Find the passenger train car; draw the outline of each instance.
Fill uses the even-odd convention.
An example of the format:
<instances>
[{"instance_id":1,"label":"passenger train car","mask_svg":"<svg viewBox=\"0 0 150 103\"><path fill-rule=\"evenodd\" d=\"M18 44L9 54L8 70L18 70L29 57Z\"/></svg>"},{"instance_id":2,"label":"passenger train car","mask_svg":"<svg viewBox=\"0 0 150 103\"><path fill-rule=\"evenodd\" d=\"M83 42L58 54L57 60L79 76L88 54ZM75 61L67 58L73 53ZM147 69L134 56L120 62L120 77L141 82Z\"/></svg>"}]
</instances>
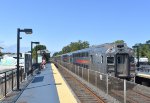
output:
<instances>
[{"instance_id":1,"label":"passenger train car","mask_svg":"<svg viewBox=\"0 0 150 103\"><path fill-rule=\"evenodd\" d=\"M55 60L60 60L60 61L69 63L82 67L93 70L98 71L102 73L109 74L116 77L129 79L132 77L133 77L135 71L134 54L133 50L126 45L125 43L121 44L111 43L106 43L101 45L95 46L94 46L84 49L76 51L61 55L55 58Z\"/></svg>"}]
</instances>

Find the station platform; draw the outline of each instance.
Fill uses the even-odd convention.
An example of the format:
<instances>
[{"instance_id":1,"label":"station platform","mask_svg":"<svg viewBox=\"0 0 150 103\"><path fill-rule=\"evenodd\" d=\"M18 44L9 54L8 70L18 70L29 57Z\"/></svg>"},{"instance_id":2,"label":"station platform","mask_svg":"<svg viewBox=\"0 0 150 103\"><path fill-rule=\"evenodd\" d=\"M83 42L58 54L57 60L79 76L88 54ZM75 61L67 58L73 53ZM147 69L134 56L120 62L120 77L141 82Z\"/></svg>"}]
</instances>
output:
<instances>
[{"instance_id":1,"label":"station platform","mask_svg":"<svg viewBox=\"0 0 150 103\"><path fill-rule=\"evenodd\" d=\"M40 71L42 72L34 76L34 78L24 90L16 102L17 103L77 103L77 101L74 95L71 91L71 90L61 75L58 71L54 64L52 64L48 63L47 65L46 63L46 68Z\"/></svg>"}]
</instances>

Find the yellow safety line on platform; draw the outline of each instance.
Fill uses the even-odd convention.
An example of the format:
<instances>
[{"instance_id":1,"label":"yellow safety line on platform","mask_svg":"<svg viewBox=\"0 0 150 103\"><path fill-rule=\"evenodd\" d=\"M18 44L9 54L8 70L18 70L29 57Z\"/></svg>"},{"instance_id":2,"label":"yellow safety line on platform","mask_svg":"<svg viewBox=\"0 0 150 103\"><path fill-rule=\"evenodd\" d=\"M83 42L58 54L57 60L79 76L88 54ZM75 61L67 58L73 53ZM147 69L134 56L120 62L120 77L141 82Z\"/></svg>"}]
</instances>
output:
<instances>
[{"instance_id":1,"label":"yellow safety line on platform","mask_svg":"<svg viewBox=\"0 0 150 103\"><path fill-rule=\"evenodd\" d=\"M58 84L60 85L56 85L56 86L58 93L60 103L77 103L77 101L71 92L71 91L67 85L58 71L54 64L51 64L53 71L55 82L57 84Z\"/></svg>"}]
</instances>

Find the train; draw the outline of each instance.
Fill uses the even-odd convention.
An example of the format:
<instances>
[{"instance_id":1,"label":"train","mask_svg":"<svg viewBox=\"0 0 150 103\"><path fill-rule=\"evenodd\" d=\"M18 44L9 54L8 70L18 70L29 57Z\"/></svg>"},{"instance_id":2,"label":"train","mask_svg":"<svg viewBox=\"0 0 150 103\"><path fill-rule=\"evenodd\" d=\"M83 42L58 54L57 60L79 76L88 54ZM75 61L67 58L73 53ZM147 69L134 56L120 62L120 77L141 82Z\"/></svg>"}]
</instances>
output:
<instances>
[{"instance_id":1,"label":"train","mask_svg":"<svg viewBox=\"0 0 150 103\"><path fill-rule=\"evenodd\" d=\"M150 65L146 65L148 64L144 65L139 65L141 66L137 68L135 72L135 82L139 84L146 85L144 86L149 86L150 88Z\"/></svg>"},{"instance_id":2,"label":"train","mask_svg":"<svg viewBox=\"0 0 150 103\"><path fill-rule=\"evenodd\" d=\"M70 63L75 65L81 67L88 69L89 69L113 76L120 78L126 79L130 79L134 77L135 73L136 63L135 65L134 57L134 53L133 49L128 47L126 43L106 43L101 45L91 46L91 47L79 50L64 54L54 57L54 59L56 62L60 61L66 63Z\"/></svg>"}]
</instances>

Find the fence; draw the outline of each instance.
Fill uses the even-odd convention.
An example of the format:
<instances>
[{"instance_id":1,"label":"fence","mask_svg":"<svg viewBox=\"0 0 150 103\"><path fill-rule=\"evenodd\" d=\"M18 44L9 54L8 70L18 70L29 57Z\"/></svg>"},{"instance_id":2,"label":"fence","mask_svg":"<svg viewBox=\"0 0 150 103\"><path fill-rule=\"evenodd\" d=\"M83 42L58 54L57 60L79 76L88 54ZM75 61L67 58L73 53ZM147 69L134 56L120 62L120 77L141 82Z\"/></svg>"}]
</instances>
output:
<instances>
[{"instance_id":1,"label":"fence","mask_svg":"<svg viewBox=\"0 0 150 103\"><path fill-rule=\"evenodd\" d=\"M13 91L17 84L17 70L16 69L13 69L0 73L0 99L4 98L5 96L6 98L7 93L8 93L12 91ZM19 83L21 83L25 78L24 68L20 68Z\"/></svg>"},{"instance_id":2,"label":"fence","mask_svg":"<svg viewBox=\"0 0 150 103\"><path fill-rule=\"evenodd\" d=\"M113 98L119 102L124 103L130 103L134 102L141 103L145 101L139 98L137 93L141 93L139 94L144 95L147 97L150 97L150 89L148 87L142 86L138 84L134 83L130 81L128 81L114 77L107 75L109 74L104 74L93 70L81 67L71 64L63 62L57 62L60 64L65 67L69 70L74 73L79 77L83 79L89 83L90 84L91 84L98 89L103 92L107 95L111 96ZM98 92L100 91L96 91ZM98 94L100 93L96 93Z\"/></svg>"}]
</instances>

